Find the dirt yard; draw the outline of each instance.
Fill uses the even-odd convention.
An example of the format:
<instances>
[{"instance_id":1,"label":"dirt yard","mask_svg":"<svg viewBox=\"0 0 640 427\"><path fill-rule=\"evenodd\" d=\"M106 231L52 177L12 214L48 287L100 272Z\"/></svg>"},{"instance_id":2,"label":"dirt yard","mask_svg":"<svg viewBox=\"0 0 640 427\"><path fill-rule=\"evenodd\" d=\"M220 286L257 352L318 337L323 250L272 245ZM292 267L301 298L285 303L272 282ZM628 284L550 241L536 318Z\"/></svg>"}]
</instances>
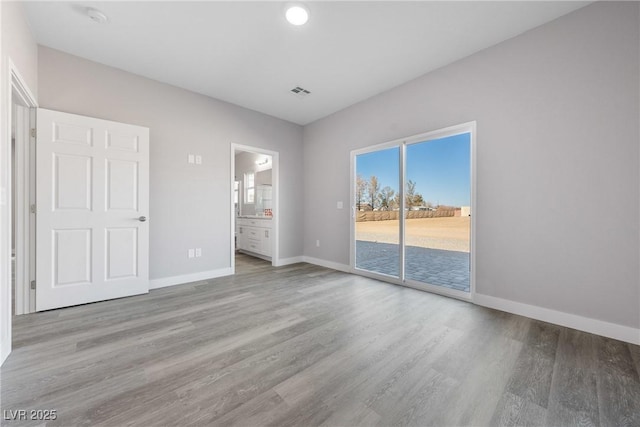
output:
<instances>
[{"instance_id":1,"label":"dirt yard","mask_svg":"<svg viewBox=\"0 0 640 427\"><path fill-rule=\"evenodd\" d=\"M445 217L441 218L432 218L410 219L406 220L406 228L405 237L407 246L413 246L454 251L469 252L470 244L470 217ZM372 241L383 243L398 243L399 220L389 220L387 221L376 221L356 222L356 240Z\"/></svg>"}]
</instances>

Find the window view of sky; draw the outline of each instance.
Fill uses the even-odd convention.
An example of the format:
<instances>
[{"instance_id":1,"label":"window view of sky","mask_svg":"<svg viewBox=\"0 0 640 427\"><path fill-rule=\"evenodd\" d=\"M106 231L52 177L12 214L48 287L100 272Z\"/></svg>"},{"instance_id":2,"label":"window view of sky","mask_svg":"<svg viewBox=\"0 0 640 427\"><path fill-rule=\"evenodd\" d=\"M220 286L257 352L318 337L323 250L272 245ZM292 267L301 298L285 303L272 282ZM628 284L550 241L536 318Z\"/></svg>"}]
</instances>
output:
<instances>
[{"instance_id":1,"label":"window view of sky","mask_svg":"<svg viewBox=\"0 0 640 427\"><path fill-rule=\"evenodd\" d=\"M470 206L470 134L466 133L420 143L412 144L407 146L406 171L407 179L416 183L416 192L422 195L425 202L430 202L434 205L463 206ZM376 152L358 155L356 159L356 172L366 180L373 175L377 176L381 189L388 185L397 193L399 185L399 148L392 148Z\"/></svg>"}]
</instances>

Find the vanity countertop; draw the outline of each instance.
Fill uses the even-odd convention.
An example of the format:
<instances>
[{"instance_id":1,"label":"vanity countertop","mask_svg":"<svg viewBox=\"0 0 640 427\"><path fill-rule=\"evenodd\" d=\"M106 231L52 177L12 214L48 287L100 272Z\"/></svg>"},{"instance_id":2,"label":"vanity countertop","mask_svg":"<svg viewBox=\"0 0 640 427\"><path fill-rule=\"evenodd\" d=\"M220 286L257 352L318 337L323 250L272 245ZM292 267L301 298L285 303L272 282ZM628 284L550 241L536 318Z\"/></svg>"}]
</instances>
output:
<instances>
[{"instance_id":1,"label":"vanity countertop","mask_svg":"<svg viewBox=\"0 0 640 427\"><path fill-rule=\"evenodd\" d=\"M251 215L241 215L236 218L258 219L265 220L271 220L272 218L271 216L267 216Z\"/></svg>"}]
</instances>

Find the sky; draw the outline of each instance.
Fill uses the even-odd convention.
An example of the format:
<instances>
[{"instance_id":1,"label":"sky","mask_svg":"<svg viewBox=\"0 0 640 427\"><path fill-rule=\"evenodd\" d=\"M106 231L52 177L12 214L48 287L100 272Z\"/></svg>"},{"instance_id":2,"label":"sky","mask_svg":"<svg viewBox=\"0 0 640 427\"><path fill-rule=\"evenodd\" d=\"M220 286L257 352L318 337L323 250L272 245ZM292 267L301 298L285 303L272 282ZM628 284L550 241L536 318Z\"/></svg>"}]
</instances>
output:
<instances>
[{"instance_id":1,"label":"sky","mask_svg":"<svg viewBox=\"0 0 640 427\"><path fill-rule=\"evenodd\" d=\"M407 181L412 179L416 184L416 193L422 194L425 201L431 202L435 205L470 206L470 134L466 133L409 145L407 145L406 164ZM369 153L356 156L356 173L361 175L367 181L371 175L377 176L381 189L388 185L397 193L399 185L399 147Z\"/></svg>"}]
</instances>

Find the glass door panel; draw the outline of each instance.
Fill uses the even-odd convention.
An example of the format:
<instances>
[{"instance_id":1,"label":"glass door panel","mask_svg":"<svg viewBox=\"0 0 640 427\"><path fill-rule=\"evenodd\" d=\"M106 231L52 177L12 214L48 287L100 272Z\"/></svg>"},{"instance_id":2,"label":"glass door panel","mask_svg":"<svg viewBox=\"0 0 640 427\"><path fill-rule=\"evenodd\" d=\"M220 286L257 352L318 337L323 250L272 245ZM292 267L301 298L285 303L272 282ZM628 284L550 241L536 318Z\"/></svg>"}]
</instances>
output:
<instances>
[{"instance_id":1,"label":"glass door panel","mask_svg":"<svg viewBox=\"0 0 640 427\"><path fill-rule=\"evenodd\" d=\"M470 253L471 199L470 154L471 133L465 133L406 145L405 170L406 183L405 194L405 279L466 292L470 290Z\"/></svg>"},{"instance_id":2,"label":"glass door panel","mask_svg":"<svg viewBox=\"0 0 640 427\"><path fill-rule=\"evenodd\" d=\"M355 156L355 170L356 174L355 191L355 265L357 269L400 278L400 208L399 204L400 156L400 147L395 147L362 154Z\"/></svg>"}]
</instances>

